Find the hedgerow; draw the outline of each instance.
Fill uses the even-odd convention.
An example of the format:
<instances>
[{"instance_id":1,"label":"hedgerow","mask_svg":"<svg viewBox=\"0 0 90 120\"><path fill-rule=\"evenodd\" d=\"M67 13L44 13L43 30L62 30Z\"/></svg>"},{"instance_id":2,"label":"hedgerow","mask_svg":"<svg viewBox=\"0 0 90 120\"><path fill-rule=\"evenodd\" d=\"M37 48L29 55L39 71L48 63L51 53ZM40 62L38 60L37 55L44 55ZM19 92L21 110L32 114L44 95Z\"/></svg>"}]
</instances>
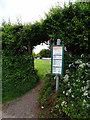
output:
<instances>
[{"instance_id":1,"label":"hedgerow","mask_svg":"<svg viewBox=\"0 0 90 120\"><path fill-rule=\"evenodd\" d=\"M5 57L3 53L3 57L2 61L3 59L2 70L2 98L4 103L6 101L12 99L16 97L18 97L23 94L27 91L34 87L35 87L35 86L37 82L37 77L34 73L32 63L32 56L23 55L21 56L9 56Z\"/></svg>"},{"instance_id":2,"label":"hedgerow","mask_svg":"<svg viewBox=\"0 0 90 120\"><path fill-rule=\"evenodd\" d=\"M54 38L54 43L56 44L57 37L61 39L61 44L65 44L64 64L64 76L60 77L59 86L59 90L57 94L56 95L55 88L55 84L53 85L51 84L56 82L54 78L56 78L51 75L46 76L44 85L41 90L39 99L41 107L42 106L44 106L44 108L48 108L49 112L54 118L58 118L62 117L62 114L66 115L70 118L72 119L77 118L83 119L88 118L90 118L90 112L89 114L90 104L90 85L89 87L90 82L89 77L90 79L89 71L90 73L90 67L89 56L90 58L89 49L89 11L90 13L89 7L89 3L77 3L73 4L71 2L68 6L64 6L64 9L59 6L55 7L57 8L52 8L48 14L46 14L46 18L44 22L44 26L46 26L46 30L47 30L50 37Z\"/></svg>"},{"instance_id":3,"label":"hedgerow","mask_svg":"<svg viewBox=\"0 0 90 120\"><path fill-rule=\"evenodd\" d=\"M34 87L36 87L35 86L37 82L38 78L34 71L33 64L34 61L33 56L28 54L28 50L27 47L24 46L26 42L26 46L27 45L27 41L25 42L23 41L22 36L23 26L21 25L15 25L13 26L9 24L5 24L2 29L2 99L4 103L6 101L18 97L23 94L27 91Z\"/></svg>"},{"instance_id":4,"label":"hedgerow","mask_svg":"<svg viewBox=\"0 0 90 120\"><path fill-rule=\"evenodd\" d=\"M54 38L54 44L56 44L57 40L57 39L61 39L61 44L64 44L68 53L74 57L75 56L79 56L83 53L87 55L89 54L89 15L90 11L89 6L90 2L88 3L84 2L86 3L74 3L76 4L71 3L70 2L68 6L65 5L64 8L62 8L59 6L50 9L49 13L46 14L46 19L44 21L43 25L46 29L49 36L53 38Z\"/></svg>"}]
</instances>

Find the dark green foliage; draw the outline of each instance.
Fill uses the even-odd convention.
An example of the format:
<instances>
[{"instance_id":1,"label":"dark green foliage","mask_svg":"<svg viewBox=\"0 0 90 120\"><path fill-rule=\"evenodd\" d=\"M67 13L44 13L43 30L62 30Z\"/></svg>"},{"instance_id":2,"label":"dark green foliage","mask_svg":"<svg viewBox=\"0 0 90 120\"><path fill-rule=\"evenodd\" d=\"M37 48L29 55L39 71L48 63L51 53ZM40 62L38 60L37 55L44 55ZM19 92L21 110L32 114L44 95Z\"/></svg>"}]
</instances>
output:
<instances>
[{"instance_id":1,"label":"dark green foliage","mask_svg":"<svg viewBox=\"0 0 90 120\"><path fill-rule=\"evenodd\" d=\"M34 73L32 63L32 55L31 57L26 55L19 56L15 55L17 56L11 56L5 57L3 53L3 57L2 72L2 94L3 102L7 101L5 100L14 99L12 98L17 97L23 94L27 91L34 87L35 87L35 86L37 82L37 77Z\"/></svg>"},{"instance_id":2,"label":"dark green foliage","mask_svg":"<svg viewBox=\"0 0 90 120\"><path fill-rule=\"evenodd\" d=\"M43 19L42 22L38 22L34 23L31 27L31 32L30 30L31 34L31 38L30 36L32 46L34 46L39 45L39 44L44 42L47 41L48 41L49 37L47 34L47 31L44 31L44 29L42 25L43 23Z\"/></svg>"},{"instance_id":3,"label":"dark green foliage","mask_svg":"<svg viewBox=\"0 0 90 120\"><path fill-rule=\"evenodd\" d=\"M89 12L90 14L89 4L85 3L85 4L76 3L74 4L70 3L69 6L64 6L64 8L60 8L60 6L55 7L57 8L52 8L49 13L50 14L46 14L46 18L44 22L44 27L45 27L47 31L49 36L54 38L55 40L55 44L58 37L59 38L61 39L61 44L64 44L66 46L68 53L72 55L76 55L78 56L82 54L84 52L87 56L89 53Z\"/></svg>"},{"instance_id":4,"label":"dark green foliage","mask_svg":"<svg viewBox=\"0 0 90 120\"><path fill-rule=\"evenodd\" d=\"M51 53L49 49L42 49L39 54L40 54L41 57L51 57L50 53Z\"/></svg>"},{"instance_id":5,"label":"dark green foliage","mask_svg":"<svg viewBox=\"0 0 90 120\"><path fill-rule=\"evenodd\" d=\"M51 98L51 93L53 93L53 91L55 88L55 80L53 80L54 76L55 75L52 76L49 74L48 73L44 79L44 81L45 81L39 94L40 94L39 99L40 102L42 106L46 106L44 105L48 106L49 99ZM51 102L52 102L52 101L51 100Z\"/></svg>"},{"instance_id":6,"label":"dark green foliage","mask_svg":"<svg viewBox=\"0 0 90 120\"><path fill-rule=\"evenodd\" d=\"M3 28L2 29L2 98L3 102L10 100L16 97L18 97L23 94L27 91L34 87L35 87L36 84L38 79L36 74L34 73L33 62L33 56L28 55L28 51L25 48L27 42L22 39L23 26L21 25L15 25L13 26L9 24L5 24Z\"/></svg>"},{"instance_id":7,"label":"dark green foliage","mask_svg":"<svg viewBox=\"0 0 90 120\"><path fill-rule=\"evenodd\" d=\"M39 44L44 42L47 41L48 41L49 37L47 34L47 31L44 31L44 28L42 27L43 21L41 22L36 22L36 23L24 26L23 25L22 39L24 42L24 43L26 46L27 48L27 44L28 42L26 41L30 41L31 46L31 50L32 50L34 46L39 45Z\"/></svg>"}]
</instances>

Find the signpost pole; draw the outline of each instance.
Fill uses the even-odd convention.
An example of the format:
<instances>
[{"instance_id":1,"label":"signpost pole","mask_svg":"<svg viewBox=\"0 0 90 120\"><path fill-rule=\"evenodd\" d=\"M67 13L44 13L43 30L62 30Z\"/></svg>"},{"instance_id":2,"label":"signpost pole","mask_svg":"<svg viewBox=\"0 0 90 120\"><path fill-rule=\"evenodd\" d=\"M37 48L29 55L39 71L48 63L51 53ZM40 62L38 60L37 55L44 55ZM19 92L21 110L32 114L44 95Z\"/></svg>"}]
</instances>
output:
<instances>
[{"instance_id":1,"label":"signpost pole","mask_svg":"<svg viewBox=\"0 0 90 120\"><path fill-rule=\"evenodd\" d=\"M56 75L56 94L59 88L59 77L60 76ZM60 45L60 39L57 39L57 45Z\"/></svg>"}]
</instances>

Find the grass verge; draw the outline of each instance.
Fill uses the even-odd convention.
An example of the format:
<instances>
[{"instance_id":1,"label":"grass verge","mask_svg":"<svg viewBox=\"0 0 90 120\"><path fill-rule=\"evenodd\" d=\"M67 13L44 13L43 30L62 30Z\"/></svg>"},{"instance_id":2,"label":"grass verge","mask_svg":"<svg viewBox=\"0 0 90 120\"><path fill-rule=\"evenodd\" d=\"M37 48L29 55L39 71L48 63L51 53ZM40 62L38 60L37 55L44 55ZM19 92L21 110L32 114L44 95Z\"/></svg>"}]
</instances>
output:
<instances>
[{"instance_id":1,"label":"grass verge","mask_svg":"<svg viewBox=\"0 0 90 120\"><path fill-rule=\"evenodd\" d=\"M37 69L38 70L37 75L38 75L40 79L47 73L49 73L51 69L51 63L47 61L39 60L34 60L34 65L35 69Z\"/></svg>"}]
</instances>

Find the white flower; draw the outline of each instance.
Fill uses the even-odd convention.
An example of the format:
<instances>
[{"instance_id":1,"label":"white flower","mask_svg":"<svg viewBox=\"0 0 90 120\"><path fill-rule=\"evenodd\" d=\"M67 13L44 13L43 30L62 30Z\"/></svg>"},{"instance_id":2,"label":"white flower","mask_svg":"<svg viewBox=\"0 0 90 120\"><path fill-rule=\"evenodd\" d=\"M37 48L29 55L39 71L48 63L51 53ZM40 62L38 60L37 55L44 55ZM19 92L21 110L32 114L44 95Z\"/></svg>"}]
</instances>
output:
<instances>
[{"instance_id":1,"label":"white flower","mask_svg":"<svg viewBox=\"0 0 90 120\"><path fill-rule=\"evenodd\" d=\"M67 107L67 105L64 106Z\"/></svg>"},{"instance_id":2,"label":"white flower","mask_svg":"<svg viewBox=\"0 0 90 120\"><path fill-rule=\"evenodd\" d=\"M56 75L54 78L55 81L56 77Z\"/></svg>"},{"instance_id":3,"label":"white flower","mask_svg":"<svg viewBox=\"0 0 90 120\"><path fill-rule=\"evenodd\" d=\"M61 106L63 106L67 104L66 100L65 102L64 100L61 104Z\"/></svg>"},{"instance_id":4,"label":"white flower","mask_svg":"<svg viewBox=\"0 0 90 120\"><path fill-rule=\"evenodd\" d=\"M89 67L90 67L90 64L88 63L85 64Z\"/></svg>"},{"instance_id":5,"label":"white flower","mask_svg":"<svg viewBox=\"0 0 90 120\"><path fill-rule=\"evenodd\" d=\"M71 65L72 64L69 64L69 68Z\"/></svg>"},{"instance_id":6,"label":"white flower","mask_svg":"<svg viewBox=\"0 0 90 120\"><path fill-rule=\"evenodd\" d=\"M82 81L82 83L85 83L85 81Z\"/></svg>"},{"instance_id":7,"label":"white flower","mask_svg":"<svg viewBox=\"0 0 90 120\"><path fill-rule=\"evenodd\" d=\"M88 96L87 97L89 100L90 98L89 96Z\"/></svg>"},{"instance_id":8,"label":"white flower","mask_svg":"<svg viewBox=\"0 0 90 120\"><path fill-rule=\"evenodd\" d=\"M83 87L81 87L81 91L86 91L87 87L85 86Z\"/></svg>"},{"instance_id":9,"label":"white flower","mask_svg":"<svg viewBox=\"0 0 90 120\"><path fill-rule=\"evenodd\" d=\"M69 75L67 73L64 77L64 82L68 81L69 77Z\"/></svg>"},{"instance_id":10,"label":"white flower","mask_svg":"<svg viewBox=\"0 0 90 120\"><path fill-rule=\"evenodd\" d=\"M72 105L73 107L73 104Z\"/></svg>"},{"instance_id":11,"label":"white flower","mask_svg":"<svg viewBox=\"0 0 90 120\"><path fill-rule=\"evenodd\" d=\"M75 81L80 82L80 80L78 79Z\"/></svg>"},{"instance_id":12,"label":"white flower","mask_svg":"<svg viewBox=\"0 0 90 120\"><path fill-rule=\"evenodd\" d=\"M67 91L70 93L71 93L71 88Z\"/></svg>"},{"instance_id":13,"label":"white flower","mask_svg":"<svg viewBox=\"0 0 90 120\"><path fill-rule=\"evenodd\" d=\"M76 61L74 62L77 64L81 64L83 62L79 59Z\"/></svg>"},{"instance_id":14,"label":"white flower","mask_svg":"<svg viewBox=\"0 0 90 120\"><path fill-rule=\"evenodd\" d=\"M83 78L83 76L80 77Z\"/></svg>"},{"instance_id":15,"label":"white flower","mask_svg":"<svg viewBox=\"0 0 90 120\"><path fill-rule=\"evenodd\" d=\"M69 73L69 69L68 70L67 68L66 73Z\"/></svg>"},{"instance_id":16,"label":"white flower","mask_svg":"<svg viewBox=\"0 0 90 120\"><path fill-rule=\"evenodd\" d=\"M70 66L74 64L72 63L73 64L69 64L69 67L72 67Z\"/></svg>"},{"instance_id":17,"label":"white flower","mask_svg":"<svg viewBox=\"0 0 90 120\"><path fill-rule=\"evenodd\" d=\"M70 86L70 82L68 82L68 86Z\"/></svg>"},{"instance_id":18,"label":"white flower","mask_svg":"<svg viewBox=\"0 0 90 120\"><path fill-rule=\"evenodd\" d=\"M72 95L72 98L74 98L74 95Z\"/></svg>"},{"instance_id":19,"label":"white flower","mask_svg":"<svg viewBox=\"0 0 90 120\"><path fill-rule=\"evenodd\" d=\"M69 93L66 93L66 97L68 94Z\"/></svg>"},{"instance_id":20,"label":"white flower","mask_svg":"<svg viewBox=\"0 0 90 120\"><path fill-rule=\"evenodd\" d=\"M64 47L64 50L67 51L66 47Z\"/></svg>"},{"instance_id":21,"label":"white flower","mask_svg":"<svg viewBox=\"0 0 90 120\"><path fill-rule=\"evenodd\" d=\"M86 103L86 100L84 98L83 103Z\"/></svg>"},{"instance_id":22,"label":"white flower","mask_svg":"<svg viewBox=\"0 0 90 120\"><path fill-rule=\"evenodd\" d=\"M63 94L65 94L65 91L63 91Z\"/></svg>"},{"instance_id":23,"label":"white flower","mask_svg":"<svg viewBox=\"0 0 90 120\"><path fill-rule=\"evenodd\" d=\"M87 108L89 108L90 106L90 104L87 104Z\"/></svg>"},{"instance_id":24,"label":"white flower","mask_svg":"<svg viewBox=\"0 0 90 120\"><path fill-rule=\"evenodd\" d=\"M90 88L89 87L89 84L87 84L86 89Z\"/></svg>"},{"instance_id":25,"label":"white flower","mask_svg":"<svg viewBox=\"0 0 90 120\"><path fill-rule=\"evenodd\" d=\"M64 100L61 104L62 107L65 103L65 102Z\"/></svg>"},{"instance_id":26,"label":"white flower","mask_svg":"<svg viewBox=\"0 0 90 120\"><path fill-rule=\"evenodd\" d=\"M87 80L87 84L90 84L90 80Z\"/></svg>"},{"instance_id":27,"label":"white flower","mask_svg":"<svg viewBox=\"0 0 90 120\"><path fill-rule=\"evenodd\" d=\"M44 106L41 106L42 109L44 109Z\"/></svg>"},{"instance_id":28,"label":"white flower","mask_svg":"<svg viewBox=\"0 0 90 120\"><path fill-rule=\"evenodd\" d=\"M81 54L81 57L84 57L84 54Z\"/></svg>"},{"instance_id":29,"label":"white flower","mask_svg":"<svg viewBox=\"0 0 90 120\"><path fill-rule=\"evenodd\" d=\"M82 68L87 64L83 63L79 65L79 68Z\"/></svg>"},{"instance_id":30,"label":"white flower","mask_svg":"<svg viewBox=\"0 0 90 120\"><path fill-rule=\"evenodd\" d=\"M73 83L73 86L75 86L75 83Z\"/></svg>"},{"instance_id":31,"label":"white flower","mask_svg":"<svg viewBox=\"0 0 90 120\"><path fill-rule=\"evenodd\" d=\"M83 96L87 96L88 95L88 91L85 91L83 94Z\"/></svg>"}]
</instances>

